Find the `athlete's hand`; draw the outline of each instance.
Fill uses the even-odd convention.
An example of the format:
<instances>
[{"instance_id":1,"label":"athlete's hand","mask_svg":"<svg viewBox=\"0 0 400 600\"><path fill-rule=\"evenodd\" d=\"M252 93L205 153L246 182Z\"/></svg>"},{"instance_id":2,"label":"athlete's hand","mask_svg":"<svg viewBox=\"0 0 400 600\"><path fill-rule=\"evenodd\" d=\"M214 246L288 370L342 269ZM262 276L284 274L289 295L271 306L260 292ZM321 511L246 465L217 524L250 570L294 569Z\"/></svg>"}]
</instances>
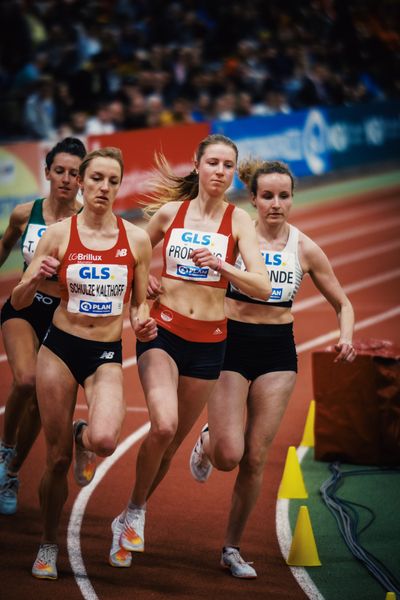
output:
<instances>
[{"instance_id":1,"label":"athlete's hand","mask_svg":"<svg viewBox=\"0 0 400 600\"><path fill-rule=\"evenodd\" d=\"M57 273L58 269L60 265L60 262L55 256L49 255L43 258L39 267L36 277L37 279L41 279L50 278Z\"/></svg>"},{"instance_id":2,"label":"athlete's hand","mask_svg":"<svg viewBox=\"0 0 400 600\"><path fill-rule=\"evenodd\" d=\"M148 285L147 290L147 299L154 300L158 298L163 292L163 289L160 282L154 275L150 274L149 277Z\"/></svg>"},{"instance_id":3,"label":"athlete's hand","mask_svg":"<svg viewBox=\"0 0 400 600\"><path fill-rule=\"evenodd\" d=\"M339 342L335 346L335 350L339 353L334 360L334 362L353 362L357 354L355 349L350 341L343 341L339 340Z\"/></svg>"},{"instance_id":4,"label":"athlete's hand","mask_svg":"<svg viewBox=\"0 0 400 600\"><path fill-rule=\"evenodd\" d=\"M150 317L142 321L136 316L133 323L134 332L138 340L142 342L148 342L154 339L157 335L157 326L156 322L154 318Z\"/></svg>"},{"instance_id":5,"label":"athlete's hand","mask_svg":"<svg viewBox=\"0 0 400 600\"><path fill-rule=\"evenodd\" d=\"M221 267L221 259L211 253L208 249L204 248L200 248L194 250L191 256L192 260L197 267L208 267L215 271L219 271Z\"/></svg>"}]
</instances>

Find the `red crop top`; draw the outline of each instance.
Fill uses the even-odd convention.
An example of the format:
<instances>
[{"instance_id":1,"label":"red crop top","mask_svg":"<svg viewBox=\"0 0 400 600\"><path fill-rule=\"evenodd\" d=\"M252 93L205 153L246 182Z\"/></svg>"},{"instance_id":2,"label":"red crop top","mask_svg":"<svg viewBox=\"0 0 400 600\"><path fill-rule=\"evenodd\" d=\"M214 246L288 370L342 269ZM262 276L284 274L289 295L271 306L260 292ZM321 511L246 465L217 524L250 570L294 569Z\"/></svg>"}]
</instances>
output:
<instances>
[{"instance_id":1,"label":"red crop top","mask_svg":"<svg viewBox=\"0 0 400 600\"><path fill-rule=\"evenodd\" d=\"M184 226L185 217L191 201L183 201L164 237L163 250L163 267L162 276L169 278L195 282L199 284L220 288L227 288L228 281L220 274L207 267L197 267L191 259L192 251L198 248L206 247L215 255L234 266L235 261L235 244L232 234L232 214L235 206L228 203L217 232L210 232L195 230Z\"/></svg>"},{"instance_id":2,"label":"red crop top","mask_svg":"<svg viewBox=\"0 0 400 600\"><path fill-rule=\"evenodd\" d=\"M124 224L121 218L117 216L117 221L119 233L117 241L112 248L105 250L92 250L83 245L80 239L77 226L77 215L74 215L71 219L69 243L58 272L61 298L67 302L67 308L68 312L83 314L94 317L107 316L115 316L122 313L124 303L128 302L131 290L134 273L135 260L130 248Z\"/></svg>"}]
</instances>

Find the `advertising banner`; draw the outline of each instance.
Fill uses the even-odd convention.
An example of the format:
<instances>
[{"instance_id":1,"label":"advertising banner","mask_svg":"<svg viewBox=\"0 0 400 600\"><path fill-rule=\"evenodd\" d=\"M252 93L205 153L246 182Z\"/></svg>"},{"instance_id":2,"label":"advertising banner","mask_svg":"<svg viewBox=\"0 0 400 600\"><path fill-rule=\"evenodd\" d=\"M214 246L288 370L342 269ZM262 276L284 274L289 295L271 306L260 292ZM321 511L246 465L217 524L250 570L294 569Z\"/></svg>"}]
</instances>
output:
<instances>
[{"instance_id":1,"label":"advertising banner","mask_svg":"<svg viewBox=\"0 0 400 600\"><path fill-rule=\"evenodd\" d=\"M193 168L194 154L200 141L209 134L209 124L197 124L148 129L126 132L122 132L109 135L89 136L88 141L88 151L105 146L116 146L122 150L124 161L124 175L122 185L119 191L115 206L116 212L135 215L140 212L141 202L145 201L145 194L150 192L152 171L154 167L154 154L160 152L164 154L176 174L188 174Z\"/></svg>"},{"instance_id":2,"label":"advertising banner","mask_svg":"<svg viewBox=\"0 0 400 600\"><path fill-rule=\"evenodd\" d=\"M333 109L323 108L315 108L304 111L298 111L285 115L246 118L234 121L213 121L211 128L213 133L223 133L235 141L239 150L239 159L253 157L268 160L281 160L287 163L296 177L321 175L347 167L362 166L386 160L400 160L400 102L377 102L375 103ZM242 185L236 177L233 188L241 189Z\"/></svg>"},{"instance_id":3,"label":"advertising banner","mask_svg":"<svg viewBox=\"0 0 400 600\"><path fill-rule=\"evenodd\" d=\"M40 151L38 143L33 142L31 143L18 143L0 146L0 234L2 235L8 223L11 211L17 204L30 201L40 196Z\"/></svg>"}]
</instances>

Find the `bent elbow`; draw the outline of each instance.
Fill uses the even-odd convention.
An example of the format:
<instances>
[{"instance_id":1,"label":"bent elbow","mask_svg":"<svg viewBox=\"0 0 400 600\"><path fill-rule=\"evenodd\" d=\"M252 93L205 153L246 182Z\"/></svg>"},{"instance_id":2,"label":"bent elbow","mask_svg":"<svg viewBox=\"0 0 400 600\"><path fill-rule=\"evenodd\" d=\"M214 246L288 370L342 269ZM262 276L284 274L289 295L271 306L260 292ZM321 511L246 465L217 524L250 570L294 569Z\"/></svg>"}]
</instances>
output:
<instances>
[{"instance_id":1,"label":"bent elbow","mask_svg":"<svg viewBox=\"0 0 400 600\"><path fill-rule=\"evenodd\" d=\"M12 306L14 310L18 311L23 309L29 306L29 302L24 302L23 298L19 298L19 297L13 294L11 294L10 300L11 306Z\"/></svg>"}]
</instances>

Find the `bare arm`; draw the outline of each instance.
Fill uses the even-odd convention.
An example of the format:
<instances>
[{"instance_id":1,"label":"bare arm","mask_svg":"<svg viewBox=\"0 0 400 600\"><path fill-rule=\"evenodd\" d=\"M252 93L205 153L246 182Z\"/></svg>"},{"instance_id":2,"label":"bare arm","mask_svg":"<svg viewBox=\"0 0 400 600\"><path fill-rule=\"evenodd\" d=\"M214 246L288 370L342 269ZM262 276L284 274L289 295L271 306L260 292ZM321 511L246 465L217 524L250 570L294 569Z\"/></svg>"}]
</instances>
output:
<instances>
[{"instance_id":1,"label":"bare arm","mask_svg":"<svg viewBox=\"0 0 400 600\"><path fill-rule=\"evenodd\" d=\"M354 313L352 305L349 299L346 295L337 278L327 257L320 247L302 233L302 246L305 263L305 270L308 271L315 285L335 310L337 317L340 331L338 343L334 346L339 353L334 362L343 361L352 362L356 355L352 342L354 326Z\"/></svg>"},{"instance_id":2,"label":"bare arm","mask_svg":"<svg viewBox=\"0 0 400 600\"><path fill-rule=\"evenodd\" d=\"M162 240L168 227L176 213L178 202L170 202L161 207L150 219L146 227L146 231L150 239L153 248Z\"/></svg>"},{"instance_id":3,"label":"bare arm","mask_svg":"<svg viewBox=\"0 0 400 600\"><path fill-rule=\"evenodd\" d=\"M136 227L135 235L130 231L130 240L135 250L136 261L134 281L132 291L130 311L130 318L131 324L137 338L141 341L149 341L157 336L157 327L154 319L150 317L149 310L149 306L146 300L149 276L149 272L152 250L150 241L147 233Z\"/></svg>"},{"instance_id":4,"label":"bare arm","mask_svg":"<svg viewBox=\"0 0 400 600\"><path fill-rule=\"evenodd\" d=\"M21 280L13 290L11 296L11 304L17 310L24 308L32 303L36 292L43 280L54 275L58 270L60 263L58 259L59 254L60 236L60 224L56 224L47 229L42 237L37 247L32 261L24 273Z\"/></svg>"},{"instance_id":5,"label":"bare arm","mask_svg":"<svg viewBox=\"0 0 400 600\"><path fill-rule=\"evenodd\" d=\"M31 202L16 206L10 216L9 223L0 241L0 266L2 266L8 257L11 251L21 236L28 220L32 207L33 202Z\"/></svg>"},{"instance_id":6,"label":"bare arm","mask_svg":"<svg viewBox=\"0 0 400 600\"><path fill-rule=\"evenodd\" d=\"M192 255L193 262L198 266L207 266L215 270L219 270L223 276L230 281L244 293L248 295L267 300L271 293L271 286L267 271L263 263L254 227L250 217L244 210L235 208L234 214L234 229L237 236L239 251L246 267L246 271L241 270L224 261L220 261L205 248L195 250Z\"/></svg>"}]
</instances>

